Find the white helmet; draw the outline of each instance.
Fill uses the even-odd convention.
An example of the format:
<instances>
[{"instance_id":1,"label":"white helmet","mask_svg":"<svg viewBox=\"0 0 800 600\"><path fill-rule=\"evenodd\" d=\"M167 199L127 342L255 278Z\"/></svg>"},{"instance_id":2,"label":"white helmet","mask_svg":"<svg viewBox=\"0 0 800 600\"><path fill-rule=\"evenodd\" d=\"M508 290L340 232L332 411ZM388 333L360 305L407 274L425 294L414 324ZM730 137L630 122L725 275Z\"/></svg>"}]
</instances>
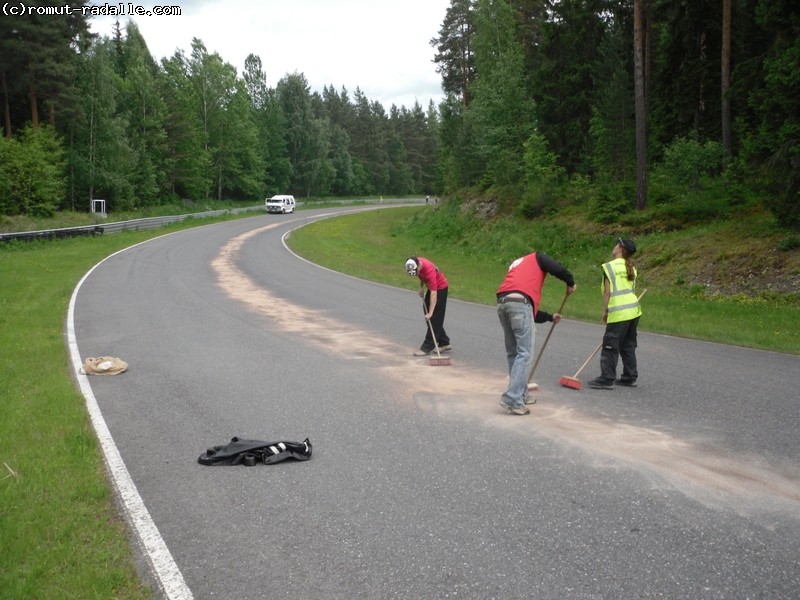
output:
<instances>
[{"instance_id":1,"label":"white helmet","mask_svg":"<svg viewBox=\"0 0 800 600\"><path fill-rule=\"evenodd\" d=\"M412 257L406 260L405 266L408 276L416 276L418 267L418 262L416 258Z\"/></svg>"}]
</instances>

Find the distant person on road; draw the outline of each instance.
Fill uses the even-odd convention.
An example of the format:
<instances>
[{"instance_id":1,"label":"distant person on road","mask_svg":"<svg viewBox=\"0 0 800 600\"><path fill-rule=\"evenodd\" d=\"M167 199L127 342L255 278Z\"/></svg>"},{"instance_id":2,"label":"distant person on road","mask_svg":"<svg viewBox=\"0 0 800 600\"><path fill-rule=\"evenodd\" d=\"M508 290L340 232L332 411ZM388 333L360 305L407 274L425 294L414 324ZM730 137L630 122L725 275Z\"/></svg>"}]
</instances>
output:
<instances>
[{"instance_id":1,"label":"distant person on road","mask_svg":"<svg viewBox=\"0 0 800 600\"><path fill-rule=\"evenodd\" d=\"M423 257L409 257L404 265L409 276L417 276L420 281L419 296L424 299L425 319L430 321L430 326L426 330L425 338L418 351L414 352L414 356L424 356L430 354L434 350L435 346L431 331L433 329L440 352L451 350L450 339L445 331L444 326L448 292L448 282L444 274L429 260Z\"/></svg>"},{"instance_id":2,"label":"distant person on road","mask_svg":"<svg viewBox=\"0 0 800 600\"><path fill-rule=\"evenodd\" d=\"M638 272L631 258L637 249L635 243L629 239L618 238L612 252L613 260L602 265L603 278L602 285L603 310L602 321L606 324L600 360L601 375L587 383L589 387L597 389L613 389L614 384L635 387L638 376L636 353L638 323L642 314L641 306L635 293L635 282ZM622 358L623 370L620 378L616 379L618 360Z\"/></svg>"},{"instance_id":3,"label":"distant person on road","mask_svg":"<svg viewBox=\"0 0 800 600\"><path fill-rule=\"evenodd\" d=\"M561 315L557 313L552 314L539 310L542 288L548 273L565 282L568 294L572 294L576 288L573 275L563 266L545 253L535 252L517 259L511 264L505 277L497 291L497 312L504 334L504 340L508 364L509 380L508 387L501 397L500 404L509 414L526 415L531 412L526 405L528 401L528 378L532 368L535 339L535 329L534 322L560 321Z\"/></svg>"}]
</instances>

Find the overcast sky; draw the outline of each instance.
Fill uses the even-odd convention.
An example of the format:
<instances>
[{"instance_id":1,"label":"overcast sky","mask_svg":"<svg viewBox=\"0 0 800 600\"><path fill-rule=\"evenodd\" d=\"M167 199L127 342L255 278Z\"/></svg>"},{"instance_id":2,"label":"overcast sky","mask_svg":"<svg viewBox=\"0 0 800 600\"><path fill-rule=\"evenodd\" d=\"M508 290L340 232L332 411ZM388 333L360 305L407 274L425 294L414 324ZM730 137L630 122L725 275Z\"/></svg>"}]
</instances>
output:
<instances>
[{"instance_id":1,"label":"overcast sky","mask_svg":"<svg viewBox=\"0 0 800 600\"><path fill-rule=\"evenodd\" d=\"M118 20L124 25L129 19L135 21L155 60L171 56L179 49L190 56L192 38L200 38L209 53L216 53L241 74L246 56L251 53L260 56L269 87L275 87L280 78L295 72L304 74L312 91L321 92L324 85L333 86L337 92L346 87L351 99L357 86L370 101L379 101L388 112L392 104L411 108L416 99L425 110L431 98L436 104L442 99L441 80L432 61L436 50L430 46L430 38L436 38L451 0L182 0L164 0L161 6L180 6L181 16L124 16ZM91 17L92 32L111 37L116 17ZM143 2L132 5L151 9L155 3ZM130 2L122 4L127 11Z\"/></svg>"}]
</instances>

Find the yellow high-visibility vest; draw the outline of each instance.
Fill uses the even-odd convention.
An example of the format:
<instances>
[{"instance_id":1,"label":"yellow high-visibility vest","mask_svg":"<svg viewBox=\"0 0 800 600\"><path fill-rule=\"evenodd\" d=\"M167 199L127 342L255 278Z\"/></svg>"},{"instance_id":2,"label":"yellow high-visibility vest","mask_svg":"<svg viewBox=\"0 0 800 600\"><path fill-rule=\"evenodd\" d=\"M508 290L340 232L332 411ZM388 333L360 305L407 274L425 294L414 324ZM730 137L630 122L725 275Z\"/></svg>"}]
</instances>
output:
<instances>
[{"instance_id":1,"label":"yellow high-visibility vest","mask_svg":"<svg viewBox=\"0 0 800 600\"><path fill-rule=\"evenodd\" d=\"M607 323L613 323L631 320L642 315L642 310L634 290L635 281L629 281L627 276L626 261L621 257L601 265L606 277L610 283L610 296L608 307ZM604 285L601 281L601 291Z\"/></svg>"}]
</instances>

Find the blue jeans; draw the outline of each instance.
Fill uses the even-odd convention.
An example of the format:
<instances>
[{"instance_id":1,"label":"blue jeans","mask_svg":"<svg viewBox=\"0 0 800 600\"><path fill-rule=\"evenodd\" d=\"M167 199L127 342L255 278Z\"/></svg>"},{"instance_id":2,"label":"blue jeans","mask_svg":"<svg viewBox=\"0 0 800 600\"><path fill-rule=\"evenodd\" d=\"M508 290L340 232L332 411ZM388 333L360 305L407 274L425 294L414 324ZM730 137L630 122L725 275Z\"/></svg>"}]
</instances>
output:
<instances>
[{"instance_id":1,"label":"blue jeans","mask_svg":"<svg viewBox=\"0 0 800 600\"><path fill-rule=\"evenodd\" d=\"M511 406L520 406L524 405L527 394L528 377L532 367L535 336L534 322L531 304L515 302L507 302L497 304L497 313L504 332L504 339L508 362L509 382L507 390L502 395L502 401Z\"/></svg>"}]
</instances>

